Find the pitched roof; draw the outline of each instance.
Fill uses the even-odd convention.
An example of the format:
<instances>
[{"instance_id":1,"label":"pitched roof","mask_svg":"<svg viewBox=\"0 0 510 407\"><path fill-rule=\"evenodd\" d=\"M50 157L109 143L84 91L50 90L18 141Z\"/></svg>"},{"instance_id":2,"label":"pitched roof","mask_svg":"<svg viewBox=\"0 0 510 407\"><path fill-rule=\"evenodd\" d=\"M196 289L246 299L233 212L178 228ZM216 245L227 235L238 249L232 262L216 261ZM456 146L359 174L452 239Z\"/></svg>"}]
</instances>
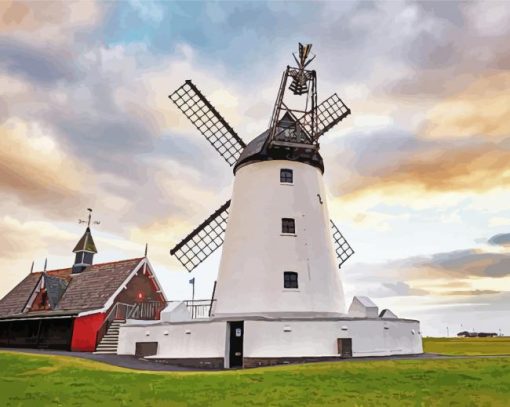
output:
<instances>
[{"instance_id":1,"label":"pitched roof","mask_svg":"<svg viewBox=\"0 0 510 407\"><path fill-rule=\"evenodd\" d=\"M105 263L88 266L81 274L72 274L72 268L46 271L46 282L50 301L60 294L61 297L53 311L37 312L48 316L54 313L60 313L71 310L77 312L102 308L140 263L143 258L132 259ZM30 274L3 298L0 302L0 317L11 316L22 313L25 306L43 274L42 271ZM67 282L66 291L61 292ZM32 315L28 313L23 315Z\"/></svg>"},{"instance_id":2,"label":"pitched roof","mask_svg":"<svg viewBox=\"0 0 510 407\"><path fill-rule=\"evenodd\" d=\"M84 234L79 241L73 250L74 253L81 251L85 251L94 253L98 253L94 242L92 236L91 232L89 227L88 226Z\"/></svg>"},{"instance_id":3,"label":"pitched roof","mask_svg":"<svg viewBox=\"0 0 510 407\"><path fill-rule=\"evenodd\" d=\"M77 274L73 274L69 284L57 307L58 310L79 309L84 310L91 309L102 308L110 297L115 293L120 286L127 278L143 258L138 258L127 260L100 264L89 266L81 273Z\"/></svg>"},{"instance_id":4,"label":"pitched roof","mask_svg":"<svg viewBox=\"0 0 510 407\"><path fill-rule=\"evenodd\" d=\"M40 280L42 273L31 273L24 278L21 282L4 297L0 301L0 316L3 316L20 313L22 312L30 297L34 291Z\"/></svg>"}]
</instances>

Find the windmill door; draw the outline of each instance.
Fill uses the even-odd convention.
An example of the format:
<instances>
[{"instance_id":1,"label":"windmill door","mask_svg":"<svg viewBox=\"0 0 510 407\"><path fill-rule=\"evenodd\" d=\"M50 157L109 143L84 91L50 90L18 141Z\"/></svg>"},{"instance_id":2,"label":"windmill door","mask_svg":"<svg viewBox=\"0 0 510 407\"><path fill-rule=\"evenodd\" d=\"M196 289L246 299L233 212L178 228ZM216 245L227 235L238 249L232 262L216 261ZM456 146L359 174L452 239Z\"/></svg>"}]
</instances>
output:
<instances>
[{"instance_id":1,"label":"windmill door","mask_svg":"<svg viewBox=\"0 0 510 407\"><path fill-rule=\"evenodd\" d=\"M241 368L243 365L243 348L244 326L244 321L236 321L234 322L229 322L230 329L229 356L229 368Z\"/></svg>"},{"instance_id":2,"label":"windmill door","mask_svg":"<svg viewBox=\"0 0 510 407\"><path fill-rule=\"evenodd\" d=\"M352 357L352 338L337 338L338 352L339 356L343 358L348 358Z\"/></svg>"}]
</instances>

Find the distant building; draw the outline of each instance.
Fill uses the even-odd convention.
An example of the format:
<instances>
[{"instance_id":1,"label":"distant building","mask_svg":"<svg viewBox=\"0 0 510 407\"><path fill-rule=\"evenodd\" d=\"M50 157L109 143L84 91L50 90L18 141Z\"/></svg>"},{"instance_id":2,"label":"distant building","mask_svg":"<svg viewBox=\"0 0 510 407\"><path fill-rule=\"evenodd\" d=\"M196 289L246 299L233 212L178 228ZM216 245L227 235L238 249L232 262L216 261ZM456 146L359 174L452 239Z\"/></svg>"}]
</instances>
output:
<instances>
[{"instance_id":1,"label":"distant building","mask_svg":"<svg viewBox=\"0 0 510 407\"><path fill-rule=\"evenodd\" d=\"M459 337L495 337L499 335L496 333L475 332L464 331L457 333L458 338Z\"/></svg>"}]
</instances>

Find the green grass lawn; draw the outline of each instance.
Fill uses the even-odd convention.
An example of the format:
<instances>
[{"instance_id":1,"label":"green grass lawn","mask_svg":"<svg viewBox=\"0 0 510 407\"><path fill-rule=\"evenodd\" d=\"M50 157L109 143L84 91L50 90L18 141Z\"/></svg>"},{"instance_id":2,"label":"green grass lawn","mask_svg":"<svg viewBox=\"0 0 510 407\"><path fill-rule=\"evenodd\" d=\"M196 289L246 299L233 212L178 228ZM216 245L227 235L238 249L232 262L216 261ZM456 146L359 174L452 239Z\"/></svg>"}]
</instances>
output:
<instances>
[{"instance_id":1,"label":"green grass lawn","mask_svg":"<svg viewBox=\"0 0 510 407\"><path fill-rule=\"evenodd\" d=\"M301 406L321 405L364 406L438 406L508 406L510 398L510 358L490 359L408 360L393 361L324 363L233 371L211 372L144 372L128 370L77 358L0 352L0 406L43 406L47 405L78 406L86 405L103 406L242 406L250 405Z\"/></svg>"},{"instance_id":2,"label":"green grass lawn","mask_svg":"<svg viewBox=\"0 0 510 407\"><path fill-rule=\"evenodd\" d=\"M424 352L454 355L496 355L503 354L510 355L510 337L496 337L492 338L424 338L423 344L424 348Z\"/></svg>"}]
</instances>

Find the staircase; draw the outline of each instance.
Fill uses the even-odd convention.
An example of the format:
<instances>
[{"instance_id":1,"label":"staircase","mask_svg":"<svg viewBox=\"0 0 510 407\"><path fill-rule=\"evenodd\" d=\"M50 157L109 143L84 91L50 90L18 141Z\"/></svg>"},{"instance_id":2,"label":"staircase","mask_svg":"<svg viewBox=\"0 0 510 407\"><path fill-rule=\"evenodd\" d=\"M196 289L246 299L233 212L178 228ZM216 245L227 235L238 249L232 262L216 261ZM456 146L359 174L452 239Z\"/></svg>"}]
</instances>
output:
<instances>
[{"instance_id":1,"label":"staircase","mask_svg":"<svg viewBox=\"0 0 510 407\"><path fill-rule=\"evenodd\" d=\"M116 354L117 352L119 333L120 326L125 323L126 320L116 319L111 322L106 333L101 340L97 346L95 354Z\"/></svg>"}]
</instances>

